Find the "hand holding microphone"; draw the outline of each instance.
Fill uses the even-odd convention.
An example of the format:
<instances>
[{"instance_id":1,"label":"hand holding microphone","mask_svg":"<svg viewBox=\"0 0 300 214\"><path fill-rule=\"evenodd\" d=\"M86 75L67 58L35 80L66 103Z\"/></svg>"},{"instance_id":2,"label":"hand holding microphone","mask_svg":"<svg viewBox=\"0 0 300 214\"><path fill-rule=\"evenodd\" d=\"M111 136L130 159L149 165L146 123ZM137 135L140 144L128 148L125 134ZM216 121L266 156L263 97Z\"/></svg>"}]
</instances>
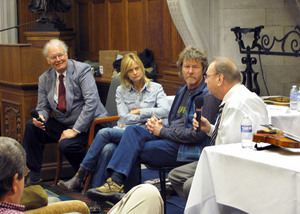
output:
<instances>
[{"instance_id":1,"label":"hand holding microphone","mask_svg":"<svg viewBox=\"0 0 300 214\"><path fill-rule=\"evenodd\" d=\"M43 116L44 115L39 115L36 109L31 109L30 112L31 116L36 120L33 120L33 124L37 127L43 130L45 130L45 120Z\"/></svg>"},{"instance_id":2,"label":"hand holding microphone","mask_svg":"<svg viewBox=\"0 0 300 214\"><path fill-rule=\"evenodd\" d=\"M198 95L195 99L195 111L197 116L196 119L199 123L199 127L197 128L197 132L200 132L201 123L201 119L202 109L204 101L203 102L203 97L199 96Z\"/></svg>"}]
</instances>

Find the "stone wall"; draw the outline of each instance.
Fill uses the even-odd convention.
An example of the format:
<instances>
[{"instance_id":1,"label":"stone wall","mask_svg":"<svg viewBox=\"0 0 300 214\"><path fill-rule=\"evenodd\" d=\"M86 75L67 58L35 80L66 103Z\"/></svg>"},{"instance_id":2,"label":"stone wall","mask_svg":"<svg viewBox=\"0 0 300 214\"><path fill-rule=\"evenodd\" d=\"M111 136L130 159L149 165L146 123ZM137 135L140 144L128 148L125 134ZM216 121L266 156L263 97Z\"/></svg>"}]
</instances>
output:
<instances>
[{"instance_id":1,"label":"stone wall","mask_svg":"<svg viewBox=\"0 0 300 214\"><path fill-rule=\"evenodd\" d=\"M300 25L300 10L295 0L223 0L220 10L221 14L220 21L221 32L220 41L221 47L220 54L232 58L238 65L241 71L245 69L245 65L241 63L241 57L244 56L239 53L238 45L230 28L237 26L244 28L250 28L262 25L265 27L261 32L261 36L265 34L269 35L271 39L275 36L280 39L288 32L294 29L297 24ZM261 55L262 66L266 82L270 95L280 95L289 96L289 92L292 85L296 84L299 88L300 84L300 57L271 56ZM254 71L259 72L258 78L261 91L261 95L267 95L265 86L263 85L262 74L258 61L257 65L253 66ZM281 51L276 46L274 50ZM251 55L255 57L258 59L258 55ZM253 38L248 38L249 42ZM291 46L287 42L286 45ZM297 47L300 48L300 43Z\"/></svg>"},{"instance_id":2,"label":"stone wall","mask_svg":"<svg viewBox=\"0 0 300 214\"><path fill-rule=\"evenodd\" d=\"M272 40L275 35L279 40L288 32L294 29L295 25L300 25L300 15L299 0L167 0L172 18L186 46L187 45L194 45L205 51L211 59L215 56L226 56L232 58L236 63L241 71L245 70L246 66L240 61L244 54L240 54L238 44L235 40L235 35L230 29L237 26L243 28L251 28L263 25L264 27L261 32L261 36L267 34ZM280 95L289 96L290 87L294 84L300 87L300 57L269 56L261 55L262 68L270 95ZM263 83L262 74L259 63L258 55L251 55L257 58L258 63L252 67L257 72L259 72L258 79L261 92L261 96L267 95L266 88ZM253 41L253 35L247 34L246 41ZM273 51L281 51L277 47ZM187 28L191 34L186 33ZM250 44L245 41L245 45ZM300 43L297 47L300 48Z\"/></svg>"}]
</instances>

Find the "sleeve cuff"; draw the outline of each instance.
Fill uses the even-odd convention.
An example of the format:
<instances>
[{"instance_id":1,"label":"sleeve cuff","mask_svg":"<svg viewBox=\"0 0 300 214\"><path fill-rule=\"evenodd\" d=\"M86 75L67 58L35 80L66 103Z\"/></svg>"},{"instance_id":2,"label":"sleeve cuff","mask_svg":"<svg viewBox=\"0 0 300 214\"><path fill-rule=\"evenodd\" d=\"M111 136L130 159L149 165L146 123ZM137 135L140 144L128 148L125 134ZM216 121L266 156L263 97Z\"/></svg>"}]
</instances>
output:
<instances>
[{"instance_id":1,"label":"sleeve cuff","mask_svg":"<svg viewBox=\"0 0 300 214\"><path fill-rule=\"evenodd\" d=\"M216 126L211 124L211 128L207 135L210 137L211 137L215 127Z\"/></svg>"},{"instance_id":2,"label":"sleeve cuff","mask_svg":"<svg viewBox=\"0 0 300 214\"><path fill-rule=\"evenodd\" d=\"M72 129L77 132L78 134L82 133L80 131L74 128Z\"/></svg>"}]
</instances>

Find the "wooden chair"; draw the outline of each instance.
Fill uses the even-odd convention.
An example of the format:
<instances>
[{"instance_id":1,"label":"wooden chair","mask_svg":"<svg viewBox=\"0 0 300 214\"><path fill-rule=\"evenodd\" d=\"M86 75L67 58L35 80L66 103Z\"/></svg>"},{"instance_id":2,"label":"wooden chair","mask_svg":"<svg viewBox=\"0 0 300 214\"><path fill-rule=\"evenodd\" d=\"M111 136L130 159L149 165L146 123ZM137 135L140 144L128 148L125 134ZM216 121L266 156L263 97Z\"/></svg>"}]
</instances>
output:
<instances>
[{"instance_id":1,"label":"wooden chair","mask_svg":"<svg viewBox=\"0 0 300 214\"><path fill-rule=\"evenodd\" d=\"M115 99L116 90L117 88L120 84L120 80L119 76L114 76L112 79L108 92L107 98L106 102L105 107L109 115L117 115L117 109ZM115 122L119 120L119 116L112 116L110 117L95 119L92 123L89 130L89 134L87 146L87 150L88 150L93 141L95 133L95 127L97 124L111 122ZM55 179L54 184L56 185L58 181L59 178L62 165L63 158L63 154L60 153L58 148L59 144L57 146L57 165ZM86 186L84 189L85 193L87 189L89 184L90 178L90 174L87 179Z\"/></svg>"}]
</instances>

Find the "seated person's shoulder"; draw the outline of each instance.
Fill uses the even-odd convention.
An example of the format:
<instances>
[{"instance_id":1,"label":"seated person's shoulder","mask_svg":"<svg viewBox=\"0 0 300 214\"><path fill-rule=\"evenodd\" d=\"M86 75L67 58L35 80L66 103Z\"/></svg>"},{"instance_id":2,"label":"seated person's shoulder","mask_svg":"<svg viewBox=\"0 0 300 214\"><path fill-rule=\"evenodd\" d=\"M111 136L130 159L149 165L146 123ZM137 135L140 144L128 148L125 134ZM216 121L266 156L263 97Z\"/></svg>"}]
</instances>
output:
<instances>
[{"instance_id":1,"label":"seated person's shoulder","mask_svg":"<svg viewBox=\"0 0 300 214\"><path fill-rule=\"evenodd\" d=\"M150 87L158 90L158 89L162 89L162 85L156 82L152 82L152 80L149 85Z\"/></svg>"}]
</instances>

